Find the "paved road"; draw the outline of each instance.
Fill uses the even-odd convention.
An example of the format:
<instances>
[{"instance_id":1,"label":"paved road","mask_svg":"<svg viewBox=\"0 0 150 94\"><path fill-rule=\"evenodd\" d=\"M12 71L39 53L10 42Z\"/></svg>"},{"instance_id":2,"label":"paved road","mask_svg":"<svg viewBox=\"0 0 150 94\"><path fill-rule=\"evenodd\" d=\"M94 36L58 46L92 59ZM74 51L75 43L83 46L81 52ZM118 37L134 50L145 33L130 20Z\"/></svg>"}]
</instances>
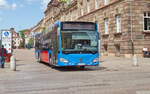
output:
<instances>
[{"instance_id":1,"label":"paved road","mask_svg":"<svg viewBox=\"0 0 150 94\"><path fill-rule=\"evenodd\" d=\"M84 70L81 70L77 68L72 69L68 68L69 69L63 68L57 68L53 69L46 65L41 63L37 63L35 59L34 58L34 51L32 50L15 50L15 55L17 59L17 70L18 71L14 72L9 69L9 64L7 64L5 69L0 69L0 94L150 94L150 59L141 59L140 57L139 62L140 62L139 67L133 67L130 59L111 57L105 57L101 58L102 63L101 67L89 67Z\"/></svg>"}]
</instances>

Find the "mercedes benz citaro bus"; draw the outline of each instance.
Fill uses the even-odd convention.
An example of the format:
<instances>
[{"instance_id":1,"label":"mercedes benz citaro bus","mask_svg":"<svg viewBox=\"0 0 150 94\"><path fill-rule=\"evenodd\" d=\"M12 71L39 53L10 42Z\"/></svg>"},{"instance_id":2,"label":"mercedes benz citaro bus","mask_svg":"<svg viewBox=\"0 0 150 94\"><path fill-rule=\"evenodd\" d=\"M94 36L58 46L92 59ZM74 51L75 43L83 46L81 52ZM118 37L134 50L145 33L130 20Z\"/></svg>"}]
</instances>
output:
<instances>
[{"instance_id":1,"label":"mercedes benz citaro bus","mask_svg":"<svg viewBox=\"0 0 150 94\"><path fill-rule=\"evenodd\" d=\"M81 22L68 21L64 22L57 22L52 26L43 32L35 36L35 52L36 58L40 61L47 63L54 66L79 66L84 68L86 66L98 66L100 62L99 61L100 54L99 53L99 36L98 27L97 23L91 22Z\"/></svg>"}]
</instances>

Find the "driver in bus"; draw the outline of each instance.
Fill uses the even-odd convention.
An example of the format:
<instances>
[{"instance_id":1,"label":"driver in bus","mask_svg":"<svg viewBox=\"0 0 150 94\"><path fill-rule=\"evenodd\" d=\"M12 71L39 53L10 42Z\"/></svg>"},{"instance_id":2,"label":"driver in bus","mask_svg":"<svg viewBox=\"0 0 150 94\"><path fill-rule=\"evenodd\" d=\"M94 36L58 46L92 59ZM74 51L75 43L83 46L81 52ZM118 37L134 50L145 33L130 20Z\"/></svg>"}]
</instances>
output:
<instances>
[{"instance_id":1,"label":"driver in bus","mask_svg":"<svg viewBox=\"0 0 150 94\"><path fill-rule=\"evenodd\" d=\"M84 41L82 46L85 47L89 47L90 46L88 42L89 41L84 40L86 41Z\"/></svg>"},{"instance_id":2,"label":"driver in bus","mask_svg":"<svg viewBox=\"0 0 150 94\"><path fill-rule=\"evenodd\" d=\"M86 40L84 42L83 40L82 48L84 49L88 49L90 46L89 42Z\"/></svg>"}]
</instances>

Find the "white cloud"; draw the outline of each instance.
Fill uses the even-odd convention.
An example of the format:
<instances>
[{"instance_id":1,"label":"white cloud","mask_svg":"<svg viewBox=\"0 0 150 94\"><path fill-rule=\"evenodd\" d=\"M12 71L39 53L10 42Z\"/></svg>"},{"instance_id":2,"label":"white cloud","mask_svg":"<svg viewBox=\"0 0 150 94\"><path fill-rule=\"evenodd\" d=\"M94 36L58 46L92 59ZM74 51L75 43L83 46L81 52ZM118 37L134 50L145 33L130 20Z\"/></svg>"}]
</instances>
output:
<instances>
[{"instance_id":1,"label":"white cloud","mask_svg":"<svg viewBox=\"0 0 150 94\"><path fill-rule=\"evenodd\" d=\"M14 3L11 5L11 7L13 10L16 9L17 5L18 4Z\"/></svg>"},{"instance_id":2,"label":"white cloud","mask_svg":"<svg viewBox=\"0 0 150 94\"><path fill-rule=\"evenodd\" d=\"M8 0L0 0L0 9L12 9L12 10L16 9L17 5L16 3L10 4L6 1Z\"/></svg>"},{"instance_id":3,"label":"white cloud","mask_svg":"<svg viewBox=\"0 0 150 94\"><path fill-rule=\"evenodd\" d=\"M16 9L17 5L16 3L10 4L9 4L7 0L0 0L0 9L14 9L12 10ZM26 1L30 4L33 4L33 2L39 2L40 1L41 3L41 5L42 9L46 9L47 8L47 4L52 0L25 0ZM17 6L20 7L20 6L21 5ZM23 6L22 4L21 6Z\"/></svg>"},{"instance_id":4,"label":"white cloud","mask_svg":"<svg viewBox=\"0 0 150 94\"><path fill-rule=\"evenodd\" d=\"M0 9L3 8L7 8L8 4L6 0L0 0Z\"/></svg>"},{"instance_id":5,"label":"white cloud","mask_svg":"<svg viewBox=\"0 0 150 94\"><path fill-rule=\"evenodd\" d=\"M28 2L28 4L33 4L33 2L40 2L41 4L42 9L46 9L47 8L47 4L52 0L24 0Z\"/></svg>"}]
</instances>

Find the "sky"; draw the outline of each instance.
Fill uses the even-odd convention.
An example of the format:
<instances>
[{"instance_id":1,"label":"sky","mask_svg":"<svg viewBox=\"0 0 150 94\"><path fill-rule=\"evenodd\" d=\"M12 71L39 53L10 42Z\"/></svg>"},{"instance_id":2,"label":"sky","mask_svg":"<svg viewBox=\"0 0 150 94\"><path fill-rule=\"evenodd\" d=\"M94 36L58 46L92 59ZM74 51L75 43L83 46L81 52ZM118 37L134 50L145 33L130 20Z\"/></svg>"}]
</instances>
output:
<instances>
[{"instance_id":1,"label":"sky","mask_svg":"<svg viewBox=\"0 0 150 94\"><path fill-rule=\"evenodd\" d=\"M48 3L51 0L0 0L0 30L2 29L6 29L15 28L17 32L18 31L25 29L28 29L36 25L44 16L44 12Z\"/></svg>"}]
</instances>

